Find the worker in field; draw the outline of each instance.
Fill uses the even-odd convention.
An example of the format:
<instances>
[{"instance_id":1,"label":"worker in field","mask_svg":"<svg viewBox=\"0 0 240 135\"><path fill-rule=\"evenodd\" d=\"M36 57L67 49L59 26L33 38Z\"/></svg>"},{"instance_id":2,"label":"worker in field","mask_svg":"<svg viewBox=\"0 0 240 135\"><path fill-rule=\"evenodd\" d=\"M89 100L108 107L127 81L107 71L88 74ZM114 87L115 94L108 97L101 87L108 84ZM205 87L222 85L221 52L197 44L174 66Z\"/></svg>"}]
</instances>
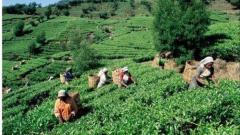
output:
<instances>
[{"instance_id":1,"label":"worker in field","mask_svg":"<svg viewBox=\"0 0 240 135\"><path fill-rule=\"evenodd\" d=\"M109 83L110 81L110 77L108 75L108 69L106 68L104 68L100 70L98 74L99 79L100 78L98 83L97 88L99 88L103 86L105 84Z\"/></svg>"},{"instance_id":2,"label":"worker in field","mask_svg":"<svg viewBox=\"0 0 240 135\"><path fill-rule=\"evenodd\" d=\"M134 83L135 84L136 83L134 79L130 73L128 69L128 67L125 67L121 69L120 76L120 87L127 87L131 84Z\"/></svg>"},{"instance_id":3,"label":"worker in field","mask_svg":"<svg viewBox=\"0 0 240 135\"><path fill-rule=\"evenodd\" d=\"M213 82L214 76L214 69L213 67L214 61L212 57L208 57L204 58L204 59L200 61L198 68L197 66L196 74L192 79L190 85L189 84L189 89L193 89L198 87L202 87L205 86L211 82Z\"/></svg>"},{"instance_id":4,"label":"worker in field","mask_svg":"<svg viewBox=\"0 0 240 135\"><path fill-rule=\"evenodd\" d=\"M55 115L58 119L60 123L66 122L73 119L76 115L78 113L78 109L76 104L73 98L69 96L67 92L65 91L67 90L60 90L58 93L58 98L55 103L54 112Z\"/></svg>"},{"instance_id":5,"label":"worker in field","mask_svg":"<svg viewBox=\"0 0 240 135\"><path fill-rule=\"evenodd\" d=\"M64 77L66 82L67 82L71 81L74 77L72 72L72 68L67 68L65 72L64 73Z\"/></svg>"}]
</instances>

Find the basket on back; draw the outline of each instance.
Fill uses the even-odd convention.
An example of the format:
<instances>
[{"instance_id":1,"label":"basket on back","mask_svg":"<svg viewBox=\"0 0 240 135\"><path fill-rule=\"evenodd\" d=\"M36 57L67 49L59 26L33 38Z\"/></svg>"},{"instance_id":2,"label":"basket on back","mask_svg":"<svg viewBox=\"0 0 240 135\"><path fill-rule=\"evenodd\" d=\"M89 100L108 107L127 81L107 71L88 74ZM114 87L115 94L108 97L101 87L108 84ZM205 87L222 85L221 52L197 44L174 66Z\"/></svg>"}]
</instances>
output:
<instances>
[{"instance_id":1,"label":"basket on back","mask_svg":"<svg viewBox=\"0 0 240 135\"><path fill-rule=\"evenodd\" d=\"M188 61L187 61L185 65L185 68L183 72L183 79L189 83L190 83L194 75L196 74L197 66L199 62L192 60Z\"/></svg>"},{"instance_id":2,"label":"basket on back","mask_svg":"<svg viewBox=\"0 0 240 135\"><path fill-rule=\"evenodd\" d=\"M121 69L117 69L113 71L112 72L112 77L113 83L119 85L120 83L120 73L122 72Z\"/></svg>"},{"instance_id":3,"label":"basket on back","mask_svg":"<svg viewBox=\"0 0 240 135\"><path fill-rule=\"evenodd\" d=\"M81 111L81 107L80 96L78 92L68 92L68 94L75 102L77 106L78 112L79 113Z\"/></svg>"},{"instance_id":4,"label":"basket on back","mask_svg":"<svg viewBox=\"0 0 240 135\"><path fill-rule=\"evenodd\" d=\"M65 78L63 74L60 74L60 81L63 85L65 82Z\"/></svg>"},{"instance_id":5,"label":"basket on back","mask_svg":"<svg viewBox=\"0 0 240 135\"><path fill-rule=\"evenodd\" d=\"M74 99L75 102L79 107L80 103L80 96L78 92L69 92L68 95Z\"/></svg>"},{"instance_id":6,"label":"basket on back","mask_svg":"<svg viewBox=\"0 0 240 135\"><path fill-rule=\"evenodd\" d=\"M96 88L100 79L100 77L96 75L89 75L88 78L88 82L89 88Z\"/></svg>"}]
</instances>

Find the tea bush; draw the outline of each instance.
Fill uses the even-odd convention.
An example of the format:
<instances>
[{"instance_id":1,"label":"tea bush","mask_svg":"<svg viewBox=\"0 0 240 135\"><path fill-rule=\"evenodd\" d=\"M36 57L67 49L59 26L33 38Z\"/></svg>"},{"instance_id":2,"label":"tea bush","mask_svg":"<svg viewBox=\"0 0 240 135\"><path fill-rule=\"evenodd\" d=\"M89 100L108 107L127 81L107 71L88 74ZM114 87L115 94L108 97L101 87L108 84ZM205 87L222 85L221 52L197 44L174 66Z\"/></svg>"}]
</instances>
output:
<instances>
[{"instance_id":1,"label":"tea bush","mask_svg":"<svg viewBox=\"0 0 240 135\"><path fill-rule=\"evenodd\" d=\"M20 36L24 34L24 30L23 32L24 28L24 22L22 21L21 21L17 22L18 23L14 26L13 30L13 34L16 36Z\"/></svg>"},{"instance_id":2,"label":"tea bush","mask_svg":"<svg viewBox=\"0 0 240 135\"><path fill-rule=\"evenodd\" d=\"M46 42L46 33L44 31L42 32L38 35L37 35L36 39L37 43L42 44L40 45L44 45Z\"/></svg>"}]
</instances>

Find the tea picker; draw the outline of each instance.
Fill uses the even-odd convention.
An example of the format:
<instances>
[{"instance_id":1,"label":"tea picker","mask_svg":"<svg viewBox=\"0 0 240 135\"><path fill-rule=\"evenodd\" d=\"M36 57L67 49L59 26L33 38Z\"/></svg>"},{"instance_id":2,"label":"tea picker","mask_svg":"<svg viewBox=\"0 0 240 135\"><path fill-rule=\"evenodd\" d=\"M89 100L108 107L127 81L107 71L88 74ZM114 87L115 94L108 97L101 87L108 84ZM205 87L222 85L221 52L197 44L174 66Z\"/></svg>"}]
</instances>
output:
<instances>
[{"instance_id":1,"label":"tea picker","mask_svg":"<svg viewBox=\"0 0 240 135\"><path fill-rule=\"evenodd\" d=\"M104 68L100 70L98 74L99 80L97 87L98 88L102 87L103 85L110 82L110 78L109 80L110 77L108 75L108 69L106 68Z\"/></svg>"},{"instance_id":2,"label":"tea picker","mask_svg":"<svg viewBox=\"0 0 240 135\"><path fill-rule=\"evenodd\" d=\"M130 73L128 69L128 67L123 67L125 68L122 68L120 73L119 76L120 80L120 84L119 87L127 87L131 84L133 83L136 84L136 82Z\"/></svg>"},{"instance_id":3,"label":"tea picker","mask_svg":"<svg viewBox=\"0 0 240 135\"><path fill-rule=\"evenodd\" d=\"M78 112L78 108L76 103L74 99L72 98L74 97L69 96L69 95L66 90L60 90L58 93L58 98L55 102L54 110L54 114L58 119L60 123L66 122L71 120L75 117Z\"/></svg>"},{"instance_id":4,"label":"tea picker","mask_svg":"<svg viewBox=\"0 0 240 135\"><path fill-rule=\"evenodd\" d=\"M193 89L198 87L202 87L210 83L211 82L213 82L214 76L214 69L213 67L214 61L212 57L207 57L200 61L200 62L197 68L195 76L193 77L190 83L189 88L189 89Z\"/></svg>"}]
</instances>

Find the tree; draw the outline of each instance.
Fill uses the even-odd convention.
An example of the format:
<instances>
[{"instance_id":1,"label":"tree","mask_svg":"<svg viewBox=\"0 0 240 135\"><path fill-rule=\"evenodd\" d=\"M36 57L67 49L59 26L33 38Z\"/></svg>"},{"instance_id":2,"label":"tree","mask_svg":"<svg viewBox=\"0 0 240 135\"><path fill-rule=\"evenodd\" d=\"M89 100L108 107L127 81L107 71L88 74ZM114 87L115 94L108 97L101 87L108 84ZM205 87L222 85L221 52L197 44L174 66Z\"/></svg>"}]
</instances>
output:
<instances>
[{"instance_id":1,"label":"tree","mask_svg":"<svg viewBox=\"0 0 240 135\"><path fill-rule=\"evenodd\" d=\"M206 32L209 22L208 15L206 11L205 4L200 0L158 0L156 6L154 14L155 18L154 19L154 26L155 48L159 51L172 51L174 56L177 57L188 54L192 52L196 52L200 46L200 42L204 37L204 33Z\"/></svg>"},{"instance_id":2,"label":"tree","mask_svg":"<svg viewBox=\"0 0 240 135\"><path fill-rule=\"evenodd\" d=\"M48 19L49 19L52 13L52 10L50 6L49 6L45 12L44 13L47 18Z\"/></svg>"},{"instance_id":3,"label":"tree","mask_svg":"<svg viewBox=\"0 0 240 135\"><path fill-rule=\"evenodd\" d=\"M70 44L72 48L71 50L73 50L72 55L73 53L74 66L77 72L77 74L81 75L83 72L95 67L97 64L97 62L95 54L95 50L92 49L94 48L90 48L88 44L85 42L83 40L82 36L80 34L76 33L74 37L70 40Z\"/></svg>"},{"instance_id":4,"label":"tree","mask_svg":"<svg viewBox=\"0 0 240 135\"><path fill-rule=\"evenodd\" d=\"M54 9L53 14L56 14L54 15L59 16L61 14L59 9L55 8Z\"/></svg>"},{"instance_id":5,"label":"tree","mask_svg":"<svg viewBox=\"0 0 240 135\"><path fill-rule=\"evenodd\" d=\"M4 6L4 10L9 14L23 14L24 8L27 6L24 4L16 4L14 5L9 6L5 7Z\"/></svg>"},{"instance_id":6,"label":"tree","mask_svg":"<svg viewBox=\"0 0 240 135\"><path fill-rule=\"evenodd\" d=\"M25 6L24 11L25 14L32 15L36 13L36 7L38 6L37 3L33 2L31 4L30 2L28 6Z\"/></svg>"},{"instance_id":7,"label":"tree","mask_svg":"<svg viewBox=\"0 0 240 135\"><path fill-rule=\"evenodd\" d=\"M16 36L20 36L24 34L24 22L22 20L18 22L17 23L13 28L13 34Z\"/></svg>"},{"instance_id":8,"label":"tree","mask_svg":"<svg viewBox=\"0 0 240 135\"><path fill-rule=\"evenodd\" d=\"M130 0L130 7L131 5L132 9L135 9L136 8L135 4L135 0Z\"/></svg>"},{"instance_id":9,"label":"tree","mask_svg":"<svg viewBox=\"0 0 240 135\"><path fill-rule=\"evenodd\" d=\"M68 10L64 10L63 13L63 15L68 16L70 15L70 12Z\"/></svg>"},{"instance_id":10,"label":"tree","mask_svg":"<svg viewBox=\"0 0 240 135\"><path fill-rule=\"evenodd\" d=\"M30 42L30 43L28 47L29 53L33 55L39 54L41 51L41 46L36 44L36 43L37 42L34 41Z\"/></svg>"},{"instance_id":11,"label":"tree","mask_svg":"<svg viewBox=\"0 0 240 135\"><path fill-rule=\"evenodd\" d=\"M37 35L36 39L37 43L42 44L40 45L44 45L46 42L46 36L45 32L42 32L38 35Z\"/></svg>"},{"instance_id":12,"label":"tree","mask_svg":"<svg viewBox=\"0 0 240 135\"><path fill-rule=\"evenodd\" d=\"M69 7L68 3L64 2L59 2L56 6L59 10L68 9Z\"/></svg>"},{"instance_id":13,"label":"tree","mask_svg":"<svg viewBox=\"0 0 240 135\"><path fill-rule=\"evenodd\" d=\"M38 26L37 25L33 19L29 21L29 24L31 24L31 26L36 27L34 26Z\"/></svg>"},{"instance_id":14,"label":"tree","mask_svg":"<svg viewBox=\"0 0 240 135\"><path fill-rule=\"evenodd\" d=\"M114 0L113 3L113 10L116 11L118 9L119 5L118 1L116 0Z\"/></svg>"},{"instance_id":15,"label":"tree","mask_svg":"<svg viewBox=\"0 0 240 135\"><path fill-rule=\"evenodd\" d=\"M109 17L107 12L100 12L99 15L100 18L104 19L108 19Z\"/></svg>"}]
</instances>

